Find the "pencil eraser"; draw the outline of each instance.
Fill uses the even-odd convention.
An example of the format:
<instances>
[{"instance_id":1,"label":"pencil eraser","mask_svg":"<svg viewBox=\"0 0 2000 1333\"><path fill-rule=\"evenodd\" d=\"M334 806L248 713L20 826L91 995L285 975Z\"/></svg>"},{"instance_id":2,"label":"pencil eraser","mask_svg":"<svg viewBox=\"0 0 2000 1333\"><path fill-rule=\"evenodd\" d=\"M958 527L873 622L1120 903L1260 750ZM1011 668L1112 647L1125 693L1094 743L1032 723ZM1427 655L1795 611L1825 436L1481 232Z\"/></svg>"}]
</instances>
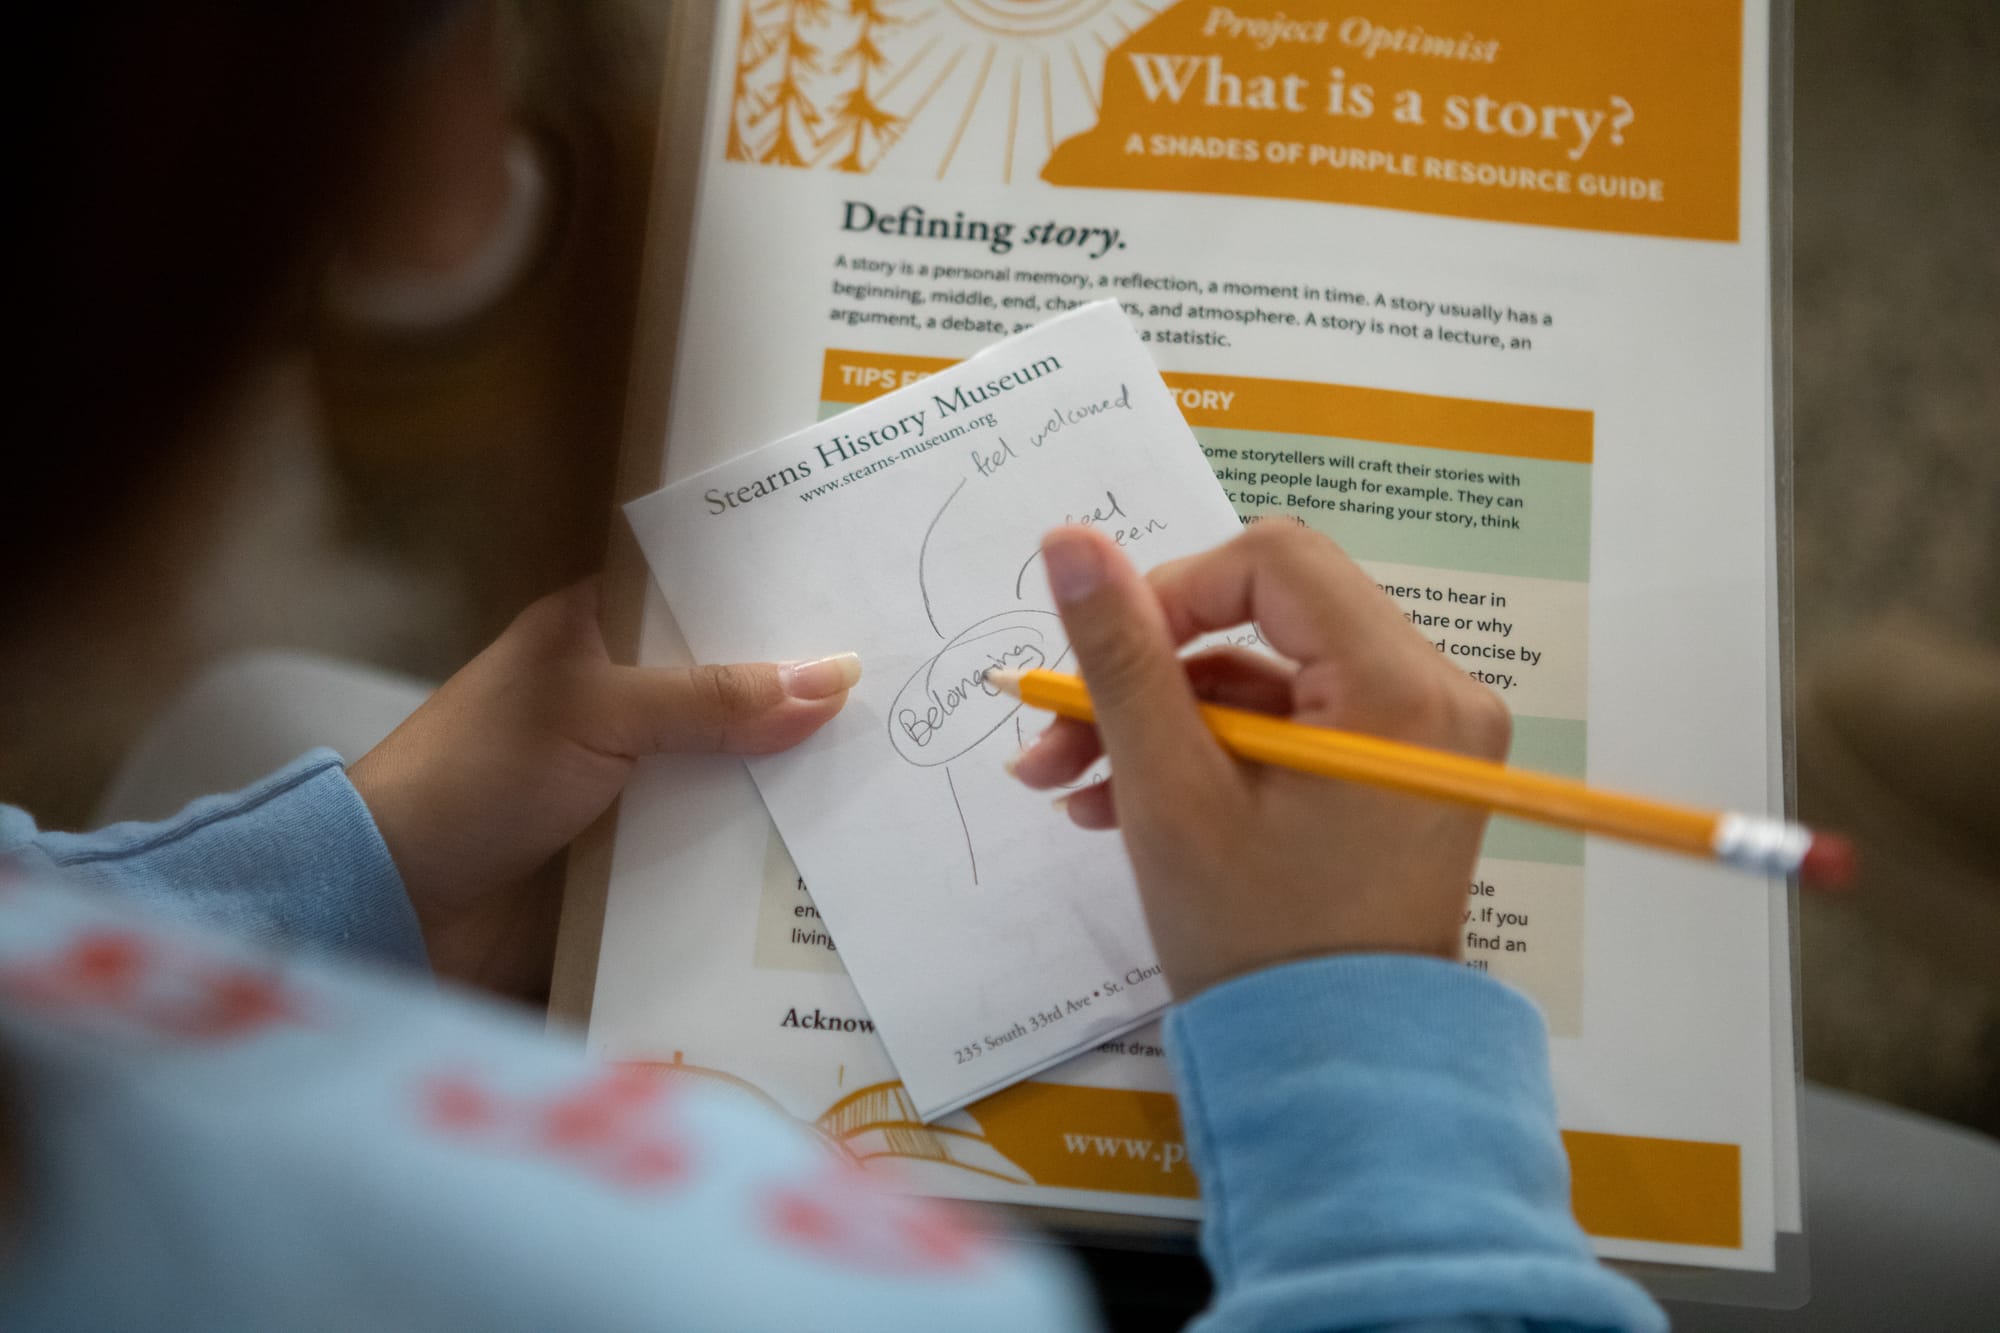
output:
<instances>
[{"instance_id":1,"label":"pencil eraser","mask_svg":"<svg viewBox=\"0 0 2000 1333\"><path fill-rule=\"evenodd\" d=\"M1857 866L1857 855L1853 843L1840 835L1815 831L1800 864L1799 873L1802 881L1820 889L1841 889L1849 886L1854 878Z\"/></svg>"}]
</instances>

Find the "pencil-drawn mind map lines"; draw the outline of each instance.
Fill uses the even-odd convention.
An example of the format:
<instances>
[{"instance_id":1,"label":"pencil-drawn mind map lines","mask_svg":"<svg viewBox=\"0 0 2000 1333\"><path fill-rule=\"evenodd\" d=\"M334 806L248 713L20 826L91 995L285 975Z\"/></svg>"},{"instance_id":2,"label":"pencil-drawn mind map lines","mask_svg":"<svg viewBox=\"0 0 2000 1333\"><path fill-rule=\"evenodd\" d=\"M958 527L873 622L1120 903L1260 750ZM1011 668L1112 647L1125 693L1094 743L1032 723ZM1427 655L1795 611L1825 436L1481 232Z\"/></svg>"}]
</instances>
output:
<instances>
[{"instance_id":1,"label":"pencil-drawn mind map lines","mask_svg":"<svg viewBox=\"0 0 2000 1333\"><path fill-rule=\"evenodd\" d=\"M953 506L973 481L980 480L982 492L1004 468L1008 477L1054 442L1081 446L1093 431L1064 432L1102 414L1131 411L1130 386L1121 384L1116 394L1053 410L1037 430L1030 431L1019 448L1004 433L978 434L968 457L972 469L951 488L925 527L916 556L916 582L928 627L945 644L916 670L896 694L886 719L889 739L898 756L915 767L943 769L951 806L964 838L971 883L980 884L978 847L966 804L948 766L1002 730L1023 705L986 680L989 670L1057 669L1071 654L1058 614L1021 605L976 620L953 636L945 635L931 587L930 558L934 542L949 545L950 529L957 525L961 549L966 538L967 505ZM1166 530L1167 523L1129 509L1107 488L1080 510L1066 513L1061 523L1099 526L1122 548ZM1013 601L1026 601L1026 578L1041 556L1037 531L1035 548L1013 569ZM998 427L991 413L979 426ZM996 601L1005 604L1005 591L996 587ZM943 523L948 510L956 515L952 526Z\"/></svg>"},{"instance_id":2,"label":"pencil-drawn mind map lines","mask_svg":"<svg viewBox=\"0 0 2000 1333\"><path fill-rule=\"evenodd\" d=\"M944 514L966 485L966 480L961 480L948 496L926 529L918 552L917 573L920 593L927 618L933 630L940 638L944 637L938 626L931 602L929 590L925 578L925 563L931 539Z\"/></svg>"}]
</instances>

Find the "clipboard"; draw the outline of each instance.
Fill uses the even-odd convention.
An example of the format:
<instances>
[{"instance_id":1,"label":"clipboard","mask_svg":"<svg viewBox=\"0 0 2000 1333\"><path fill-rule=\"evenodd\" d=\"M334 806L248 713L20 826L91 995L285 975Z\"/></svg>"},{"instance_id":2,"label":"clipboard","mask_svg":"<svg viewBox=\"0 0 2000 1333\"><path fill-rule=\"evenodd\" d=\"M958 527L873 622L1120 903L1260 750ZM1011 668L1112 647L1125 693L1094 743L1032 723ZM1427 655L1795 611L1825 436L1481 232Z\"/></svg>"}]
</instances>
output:
<instances>
[{"instance_id":1,"label":"clipboard","mask_svg":"<svg viewBox=\"0 0 2000 1333\"><path fill-rule=\"evenodd\" d=\"M672 373L687 333L688 277L716 64L718 10L715 6L681 5L671 11L649 230L617 482L618 503L656 489L665 480L665 450L673 407ZM1783 741L1770 756L1769 790L1775 807L1794 813L1796 776L1792 721L1790 269L1792 21L1789 0L1773 0L1769 13L1769 191L1771 231L1767 498L1774 518L1765 581L1771 604L1769 693ZM1762 1272L1610 1260L1664 1298L1787 1308L1803 1305L1809 1284L1796 1164L1800 1040L1795 966L1796 884L1770 906L1770 925L1786 983L1772 997L1775 1139L1794 1167L1776 1182L1778 1220L1773 1269ZM571 849L551 999L552 1021L589 1028L622 810L616 806ZM1120 1254L1158 1255L1139 1266L1150 1274L1164 1257L1178 1255L1168 1284L1187 1294L1202 1288L1191 1222L1111 1211L1015 1204L1010 1207L1026 1220L1083 1248L1094 1266L1111 1273L1133 1271ZM612 523L602 604L607 645L620 661L637 660L651 590L635 542L621 523Z\"/></svg>"}]
</instances>

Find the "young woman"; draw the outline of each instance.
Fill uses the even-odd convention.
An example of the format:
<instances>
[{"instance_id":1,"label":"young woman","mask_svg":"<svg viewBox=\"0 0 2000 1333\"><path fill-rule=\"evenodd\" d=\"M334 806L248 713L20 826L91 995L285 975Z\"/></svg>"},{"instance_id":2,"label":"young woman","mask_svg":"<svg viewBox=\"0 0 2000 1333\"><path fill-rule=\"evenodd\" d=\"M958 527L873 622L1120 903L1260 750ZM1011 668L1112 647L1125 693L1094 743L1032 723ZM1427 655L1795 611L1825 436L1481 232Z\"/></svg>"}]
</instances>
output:
<instances>
[{"instance_id":1,"label":"young woman","mask_svg":"<svg viewBox=\"0 0 2000 1333\"><path fill-rule=\"evenodd\" d=\"M496 981L542 953L531 874L604 810L639 756L684 749L766 752L799 742L839 710L861 666L851 658L654 671L609 663L587 585L541 601L350 770L325 750L164 822L65 835L0 807L0 1325L10 1328L1063 1328L1093 1323L1086 1292L1059 1255L957 1211L887 1192L786 1119L746 1098L605 1069L516 1012L426 978ZM1203 1187L1215 1328L1660 1328L1664 1318L1639 1289L1599 1267L1571 1217L1542 1024L1524 997L1454 962L1456 928L1485 820L1479 813L1235 763L1198 724L1198 697L1497 758L1506 751L1508 719L1497 698L1445 663L1331 542L1271 524L1144 577L1092 530L1050 533L1047 573L1101 724L1057 723L1016 762L1020 781L1054 788L1108 752L1116 779L1068 798L1066 817L1124 838L1176 1003L1166 1022L1191 1157ZM56 423L8 478L1 622L90 593L69 552L89 550L106 477L144 489L195 403L304 269L339 191L381 136L382 76L455 18L448 7L342 4L217 13L162 6L126 24L65 17L49 51L78 115L47 127L49 174L40 179L46 373L26 388ZM1284 663L1232 654L1176 655L1197 634L1254 620ZM96 325L123 286L136 327ZM281 170L245 175L273 142L289 155Z\"/></svg>"}]
</instances>

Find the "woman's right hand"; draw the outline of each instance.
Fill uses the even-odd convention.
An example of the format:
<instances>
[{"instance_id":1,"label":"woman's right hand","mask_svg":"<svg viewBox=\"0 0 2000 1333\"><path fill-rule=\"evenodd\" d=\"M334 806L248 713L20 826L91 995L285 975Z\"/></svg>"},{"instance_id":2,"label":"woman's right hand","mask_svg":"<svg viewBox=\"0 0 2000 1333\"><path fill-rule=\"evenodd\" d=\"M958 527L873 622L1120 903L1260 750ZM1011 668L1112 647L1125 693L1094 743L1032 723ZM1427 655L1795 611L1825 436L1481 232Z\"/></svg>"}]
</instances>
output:
<instances>
[{"instance_id":1,"label":"woman's right hand","mask_svg":"<svg viewBox=\"0 0 2000 1333\"><path fill-rule=\"evenodd\" d=\"M1017 778L1038 789L1072 782L1108 751L1115 781L1083 788L1063 803L1079 826L1122 830L1166 977L1182 1000L1232 977L1281 962L1342 952L1405 952L1457 957L1470 876L1487 818L1486 811L1238 761L1221 748L1199 720L1199 699L1497 760L1506 754L1512 724L1500 697L1451 665L1335 543L1292 524L1268 520L1211 552L1163 565L1142 578L1114 544L1091 528L1059 528L1043 542L1050 583L1098 717L1096 726L1061 718L1012 765ZM1179 657L1180 644L1248 621L1284 662L1233 648Z\"/></svg>"}]
</instances>

